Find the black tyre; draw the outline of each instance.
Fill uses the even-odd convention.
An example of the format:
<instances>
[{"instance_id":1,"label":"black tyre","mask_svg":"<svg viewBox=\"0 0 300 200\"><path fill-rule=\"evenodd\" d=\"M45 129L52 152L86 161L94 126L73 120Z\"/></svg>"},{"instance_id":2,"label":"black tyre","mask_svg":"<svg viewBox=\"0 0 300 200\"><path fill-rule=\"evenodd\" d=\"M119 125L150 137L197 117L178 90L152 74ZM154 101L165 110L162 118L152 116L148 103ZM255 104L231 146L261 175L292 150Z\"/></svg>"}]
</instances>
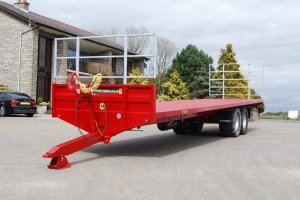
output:
<instances>
[{"instance_id":1,"label":"black tyre","mask_svg":"<svg viewBox=\"0 0 300 200\"><path fill-rule=\"evenodd\" d=\"M220 118L219 127L220 133L225 136L234 137L238 137L240 133L241 127L241 115L240 110L239 108L235 108L232 112L222 112L221 116L225 117L225 119ZM227 116L224 116L225 115Z\"/></svg>"},{"instance_id":2,"label":"black tyre","mask_svg":"<svg viewBox=\"0 0 300 200\"><path fill-rule=\"evenodd\" d=\"M29 117L33 117L34 114L32 113L27 113L26 116Z\"/></svg>"},{"instance_id":3,"label":"black tyre","mask_svg":"<svg viewBox=\"0 0 300 200\"><path fill-rule=\"evenodd\" d=\"M3 117L7 115L6 110L4 106L1 106L0 109L0 117Z\"/></svg>"},{"instance_id":4,"label":"black tyre","mask_svg":"<svg viewBox=\"0 0 300 200\"><path fill-rule=\"evenodd\" d=\"M193 131L194 123L185 121L181 122L183 121L177 121L177 126L174 128L173 129L174 133L177 134L191 134Z\"/></svg>"},{"instance_id":5,"label":"black tyre","mask_svg":"<svg viewBox=\"0 0 300 200\"><path fill-rule=\"evenodd\" d=\"M203 128L203 123L194 123L193 132L197 133L201 133L201 132Z\"/></svg>"},{"instance_id":6,"label":"black tyre","mask_svg":"<svg viewBox=\"0 0 300 200\"><path fill-rule=\"evenodd\" d=\"M194 131L195 123L194 123L190 121L186 121L184 124L185 128L185 134L192 134Z\"/></svg>"},{"instance_id":7,"label":"black tyre","mask_svg":"<svg viewBox=\"0 0 300 200\"><path fill-rule=\"evenodd\" d=\"M177 134L184 134L184 129L182 121L177 121L177 126L174 128L173 129L174 133Z\"/></svg>"},{"instance_id":8,"label":"black tyre","mask_svg":"<svg viewBox=\"0 0 300 200\"><path fill-rule=\"evenodd\" d=\"M240 135L245 135L247 133L248 125L248 112L247 108L244 107L240 109L241 115L241 126Z\"/></svg>"}]
</instances>

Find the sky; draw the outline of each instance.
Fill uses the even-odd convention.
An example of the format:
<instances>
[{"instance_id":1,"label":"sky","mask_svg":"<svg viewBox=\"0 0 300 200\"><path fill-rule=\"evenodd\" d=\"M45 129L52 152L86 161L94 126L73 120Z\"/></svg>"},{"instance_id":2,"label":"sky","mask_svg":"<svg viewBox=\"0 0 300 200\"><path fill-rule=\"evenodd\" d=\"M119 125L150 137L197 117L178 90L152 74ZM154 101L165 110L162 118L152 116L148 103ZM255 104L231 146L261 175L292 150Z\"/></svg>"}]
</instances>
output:
<instances>
[{"instance_id":1,"label":"sky","mask_svg":"<svg viewBox=\"0 0 300 200\"><path fill-rule=\"evenodd\" d=\"M87 30L107 30L113 27L117 27L123 32L126 27L132 26L136 27L145 26L149 31L172 41L180 51L188 45L192 44L213 58L215 65L218 61L221 48L225 48L227 43L232 43L238 61L243 69L250 69L257 72L244 73L246 77L251 76L260 80L253 81L254 90L265 100L265 111L279 111L300 110L300 8L300 0L254 0L250 1L240 0L165 0L112 0L108 1L92 0L50 0L46 1L36 0L27 0L29 4L29 10L71 25ZM13 4L18 0L4 0L5 2Z\"/></svg>"}]
</instances>

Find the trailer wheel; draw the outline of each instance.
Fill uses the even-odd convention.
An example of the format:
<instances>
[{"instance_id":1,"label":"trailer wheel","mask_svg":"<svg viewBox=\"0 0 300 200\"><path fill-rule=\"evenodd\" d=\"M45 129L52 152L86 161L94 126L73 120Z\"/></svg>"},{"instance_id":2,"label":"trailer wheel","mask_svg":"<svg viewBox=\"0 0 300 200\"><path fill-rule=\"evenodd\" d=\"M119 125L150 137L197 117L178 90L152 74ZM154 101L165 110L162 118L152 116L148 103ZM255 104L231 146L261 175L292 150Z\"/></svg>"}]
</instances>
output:
<instances>
[{"instance_id":1,"label":"trailer wheel","mask_svg":"<svg viewBox=\"0 0 300 200\"><path fill-rule=\"evenodd\" d=\"M201 132L203 128L203 123L194 123L193 131L197 133L201 133Z\"/></svg>"},{"instance_id":2,"label":"trailer wheel","mask_svg":"<svg viewBox=\"0 0 300 200\"><path fill-rule=\"evenodd\" d=\"M245 135L247 133L248 125L248 111L246 107L244 107L240 109L241 115L241 126L240 135Z\"/></svg>"},{"instance_id":3,"label":"trailer wheel","mask_svg":"<svg viewBox=\"0 0 300 200\"><path fill-rule=\"evenodd\" d=\"M239 108L235 108L234 111L230 112L225 112L225 113L230 116L225 117L229 120L223 120L221 119L219 123L219 129L222 135L227 136L234 137L238 137L240 133L241 127L241 115L240 110Z\"/></svg>"},{"instance_id":4,"label":"trailer wheel","mask_svg":"<svg viewBox=\"0 0 300 200\"><path fill-rule=\"evenodd\" d=\"M173 129L174 133L177 134L191 134L193 131L194 123L186 121L177 121L177 126L174 128Z\"/></svg>"},{"instance_id":5,"label":"trailer wheel","mask_svg":"<svg viewBox=\"0 0 300 200\"><path fill-rule=\"evenodd\" d=\"M182 121L177 121L177 126L174 128L173 129L174 133L177 134L184 134L184 130Z\"/></svg>"}]
</instances>

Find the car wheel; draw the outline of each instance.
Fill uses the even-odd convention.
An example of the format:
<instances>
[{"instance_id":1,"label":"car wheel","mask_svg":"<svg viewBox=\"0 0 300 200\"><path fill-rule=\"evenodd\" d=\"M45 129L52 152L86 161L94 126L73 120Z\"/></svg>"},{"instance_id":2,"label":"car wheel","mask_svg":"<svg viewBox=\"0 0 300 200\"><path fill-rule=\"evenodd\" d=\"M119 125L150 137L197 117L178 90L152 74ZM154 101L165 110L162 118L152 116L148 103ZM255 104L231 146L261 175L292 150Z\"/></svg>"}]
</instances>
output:
<instances>
[{"instance_id":1,"label":"car wheel","mask_svg":"<svg viewBox=\"0 0 300 200\"><path fill-rule=\"evenodd\" d=\"M34 114L30 113L26 114L27 117L33 117Z\"/></svg>"},{"instance_id":2,"label":"car wheel","mask_svg":"<svg viewBox=\"0 0 300 200\"><path fill-rule=\"evenodd\" d=\"M4 106L1 106L0 111L0 116L2 117L7 115L6 111Z\"/></svg>"}]
</instances>

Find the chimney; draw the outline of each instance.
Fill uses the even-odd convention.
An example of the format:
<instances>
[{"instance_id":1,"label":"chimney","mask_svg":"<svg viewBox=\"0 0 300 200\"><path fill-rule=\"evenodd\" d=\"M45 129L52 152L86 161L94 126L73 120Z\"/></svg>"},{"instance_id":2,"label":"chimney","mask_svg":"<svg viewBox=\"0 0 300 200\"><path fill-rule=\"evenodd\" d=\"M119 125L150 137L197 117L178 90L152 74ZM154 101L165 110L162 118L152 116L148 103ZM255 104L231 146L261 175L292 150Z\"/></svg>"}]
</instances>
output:
<instances>
[{"instance_id":1,"label":"chimney","mask_svg":"<svg viewBox=\"0 0 300 200\"><path fill-rule=\"evenodd\" d=\"M15 3L14 4L14 5L20 8L28 11L29 7L29 3L26 2L26 0L19 0Z\"/></svg>"}]
</instances>

